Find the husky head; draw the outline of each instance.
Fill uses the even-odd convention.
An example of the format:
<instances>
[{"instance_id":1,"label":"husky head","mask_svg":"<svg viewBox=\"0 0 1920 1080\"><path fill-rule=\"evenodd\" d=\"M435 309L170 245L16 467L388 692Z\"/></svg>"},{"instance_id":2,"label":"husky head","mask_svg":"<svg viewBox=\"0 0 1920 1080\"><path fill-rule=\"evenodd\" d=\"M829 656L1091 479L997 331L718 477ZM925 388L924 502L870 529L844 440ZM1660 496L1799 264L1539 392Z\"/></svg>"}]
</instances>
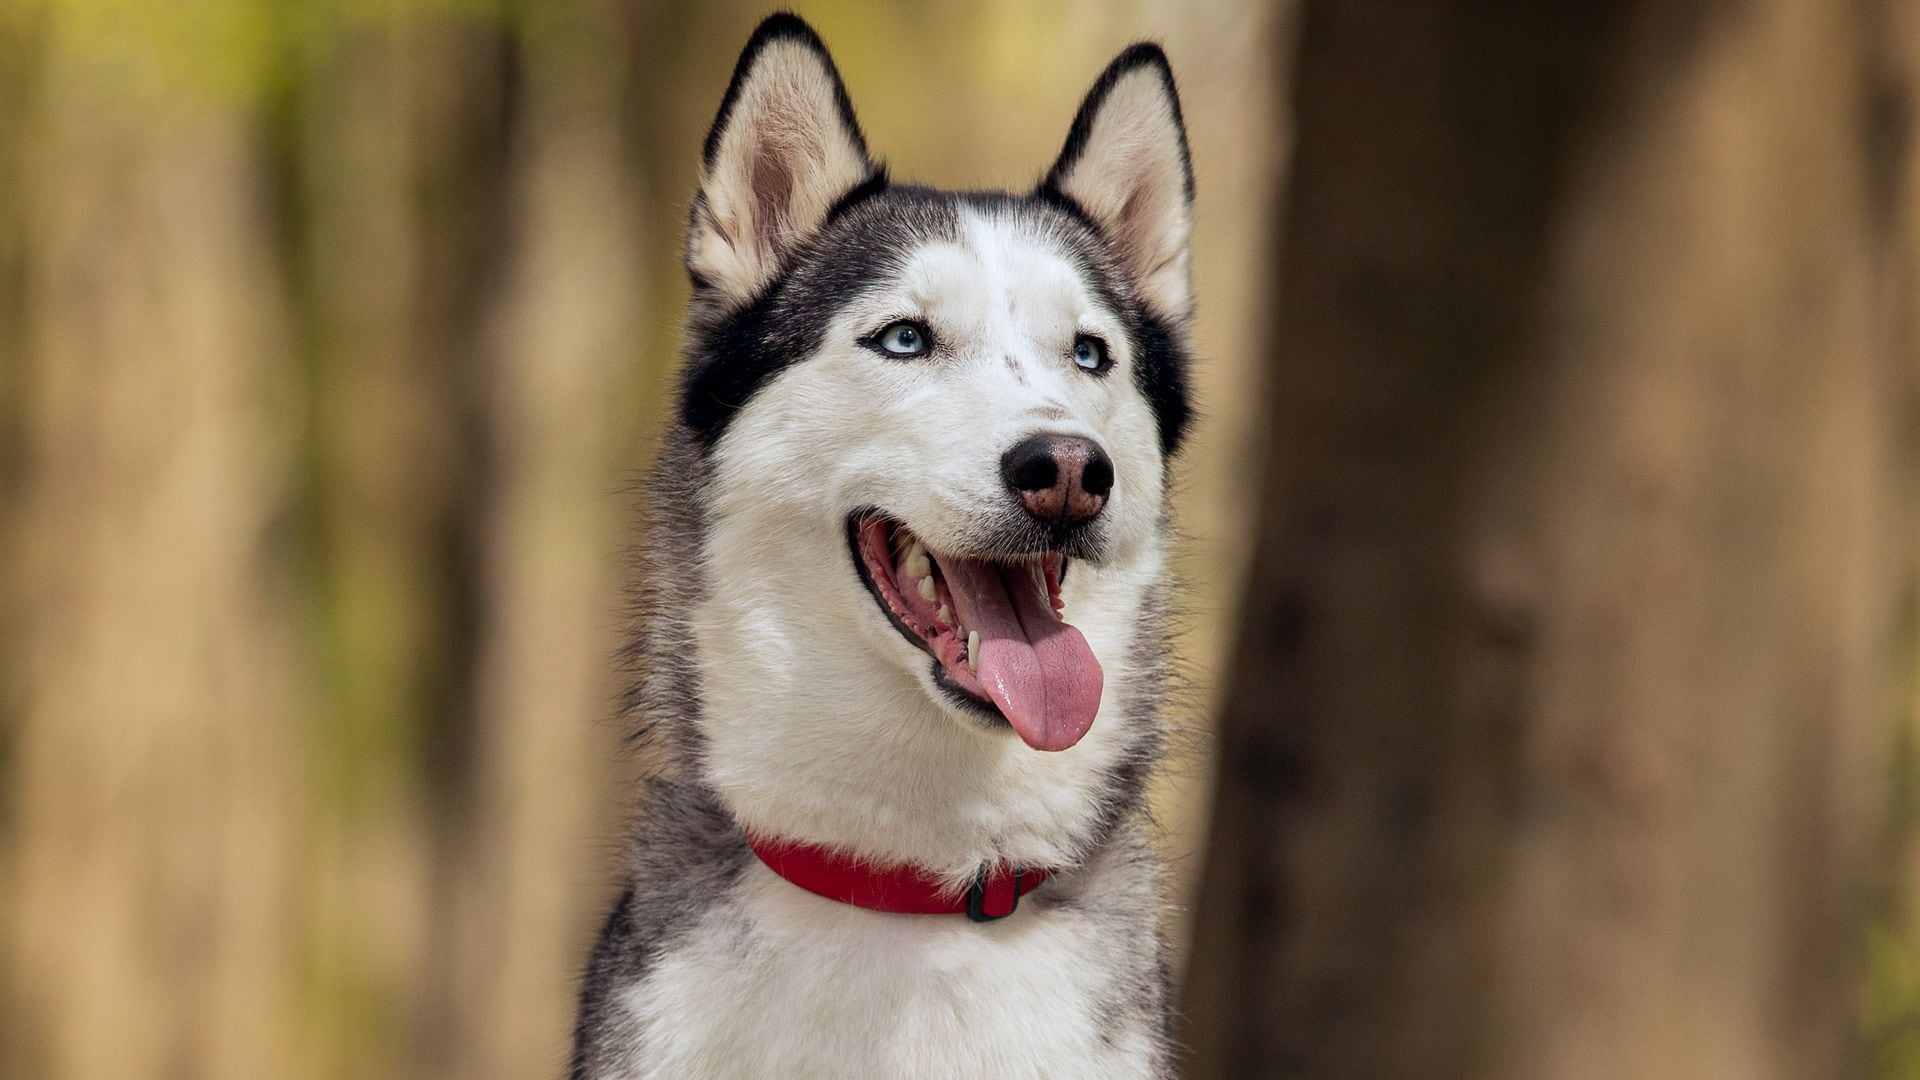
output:
<instances>
[{"instance_id":1,"label":"husky head","mask_svg":"<svg viewBox=\"0 0 1920 1080\"><path fill-rule=\"evenodd\" d=\"M1098 79L1073 121L1060 157L1030 193L952 193L892 183L871 155L837 71L819 37L796 17L774 16L748 42L707 140L685 253L694 287L679 415L655 494L680 503L681 558L653 570L690 579L652 650L684 669L700 768L745 825L969 872L983 855L1037 864L1067 860L1131 797L1157 738L1167 465L1185 431L1191 177L1180 109L1166 56L1151 44L1126 49Z\"/></svg>"}]
</instances>

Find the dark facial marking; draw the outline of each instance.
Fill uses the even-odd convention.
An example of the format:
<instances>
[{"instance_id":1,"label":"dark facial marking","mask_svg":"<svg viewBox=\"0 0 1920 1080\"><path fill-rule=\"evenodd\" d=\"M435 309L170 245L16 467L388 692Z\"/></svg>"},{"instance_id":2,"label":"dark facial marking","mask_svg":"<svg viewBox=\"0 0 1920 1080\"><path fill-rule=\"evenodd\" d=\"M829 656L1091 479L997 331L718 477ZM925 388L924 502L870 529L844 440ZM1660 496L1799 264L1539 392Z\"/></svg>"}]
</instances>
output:
<instances>
[{"instance_id":1,"label":"dark facial marking","mask_svg":"<svg viewBox=\"0 0 1920 1080\"><path fill-rule=\"evenodd\" d=\"M1121 315L1135 356L1134 381L1154 413L1162 452L1168 459L1176 455L1190 425L1192 415L1188 371L1190 363L1183 332L1134 298L1133 290L1110 259L1097 258L1085 248L1105 246L1097 230L1080 225L1082 239L1072 249L1079 260L1082 273L1103 305ZM1066 214L1066 220L1079 221Z\"/></svg>"},{"instance_id":2,"label":"dark facial marking","mask_svg":"<svg viewBox=\"0 0 1920 1080\"><path fill-rule=\"evenodd\" d=\"M879 280L898 272L907 257L922 243L957 236L957 216L949 202L918 189L895 187L869 193L795 253L790 265L750 302L732 310L696 279L680 405L681 416L707 450L716 444L734 415L775 374L818 350L827 326L840 310Z\"/></svg>"},{"instance_id":3,"label":"dark facial marking","mask_svg":"<svg viewBox=\"0 0 1920 1080\"><path fill-rule=\"evenodd\" d=\"M1189 359L1180 341L1168 323L1143 307L1134 337L1138 361L1135 372L1136 383L1154 411L1163 453L1170 458L1176 454L1190 426L1192 417L1188 372Z\"/></svg>"}]
</instances>

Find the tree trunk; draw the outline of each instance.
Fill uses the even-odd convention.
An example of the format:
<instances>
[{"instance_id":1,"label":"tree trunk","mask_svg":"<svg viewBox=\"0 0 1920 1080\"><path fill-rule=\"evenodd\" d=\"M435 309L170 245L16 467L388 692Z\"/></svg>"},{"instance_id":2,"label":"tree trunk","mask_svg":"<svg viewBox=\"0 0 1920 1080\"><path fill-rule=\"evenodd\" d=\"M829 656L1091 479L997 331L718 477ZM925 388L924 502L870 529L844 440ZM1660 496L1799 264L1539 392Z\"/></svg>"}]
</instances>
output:
<instances>
[{"instance_id":1,"label":"tree trunk","mask_svg":"<svg viewBox=\"0 0 1920 1080\"><path fill-rule=\"evenodd\" d=\"M15 248L0 346L4 481L0 526L0 1076L245 1078L287 1075L294 1062L286 1019L298 990L278 951L288 932L289 869L297 818L282 796L298 777L297 738L278 722L295 698L294 629L285 611L275 523L286 503L285 377L252 361L284 333L272 289L264 197L248 158L246 117L217 102L167 110L126 89L127 68L52 46L38 57L0 145L9 188L0 192L0 226Z\"/></svg>"},{"instance_id":2,"label":"tree trunk","mask_svg":"<svg viewBox=\"0 0 1920 1080\"><path fill-rule=\"evenodd\" d=\"M1309 0L1301 23L1294 172L1287 197L1261 531L1226 702L1215 822L1187 1007L1194 1076L1799 1080L1857 1074L1858 955L1888 737L1898 605L1912 603L1916 389L1911 332L1909 123L1914 33L1896 4L1821 0L1567 5L1408 3L1393 8Z\"/></svg>"}]
</instances>

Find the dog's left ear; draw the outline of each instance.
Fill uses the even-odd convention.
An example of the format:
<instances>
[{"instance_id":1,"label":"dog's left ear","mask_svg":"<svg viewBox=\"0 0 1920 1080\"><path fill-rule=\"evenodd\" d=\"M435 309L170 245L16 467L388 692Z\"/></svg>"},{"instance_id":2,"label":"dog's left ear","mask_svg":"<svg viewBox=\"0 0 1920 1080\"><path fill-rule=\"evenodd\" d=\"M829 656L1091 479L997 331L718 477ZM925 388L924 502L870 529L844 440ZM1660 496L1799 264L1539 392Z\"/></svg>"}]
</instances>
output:
<instances>
[{"instance_id":1,"label":"dog's left ear","mask_svg":"<svg viewBox=\"0 0 1920 1080\"><path fill-rule=\"evenodd\" d=\"M1187 138L1171 67L1162 49L1151 43L1138 43L1123 51L1098 78L1077 113L1060 156L1039 186L1040 197L1063 197L1081 209L1099 227L1134 280L1144 301L1160 315L1181 321L1191 314L1190 251L1193 186Z\"/></svg>"},{"instance_id":2,"label":"dog's left ear","mask_svg":"<svg viewBox=\"0 0 1920 1080\"><path fill-rule=\"evenodd\" d=\"M745 46L704 147L701 190L692 212L685 260L696 282L716 289L731 301L745 302L757 295L796 246L824 225L835 203L854 190L870 183L884 183L884 174L873 163L835 64L817 33L799 17L782 13L763 20Z\"/></svg>"}]
</instances>

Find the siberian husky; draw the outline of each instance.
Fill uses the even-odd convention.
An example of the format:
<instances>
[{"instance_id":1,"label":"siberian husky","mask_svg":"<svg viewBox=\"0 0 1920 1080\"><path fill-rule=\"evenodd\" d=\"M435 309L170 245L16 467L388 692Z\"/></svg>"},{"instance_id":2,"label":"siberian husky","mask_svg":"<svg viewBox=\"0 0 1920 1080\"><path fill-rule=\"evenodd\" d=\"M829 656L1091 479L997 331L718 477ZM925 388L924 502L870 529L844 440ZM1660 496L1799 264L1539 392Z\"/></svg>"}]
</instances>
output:
<instances>
[{"instance_id":1,"label":"siberian husky","mask_svg":"<svg viewBox=\"0 0 1920 1080\"><path fill-rule=\"evenodd\" d=\"M893 182L870 154L835 66L817 34L795 16L774 15L747 42L707 140L684 253L693 288L678 409L653 475L630 707L640 730L663 744L671 766L643 792L616 903L587 965L572 1068L573 1078L1120 1078L1170 1075L1170 997L1161 922L1162 869L1145 836L1143 788L1163 739L1168 464L1188 425L1191 175L1181 111L1167 57L1151 43L1125 49L1093 83L1052 166L1028 193L948 192Z\"/></svg>"}]
</instances>

